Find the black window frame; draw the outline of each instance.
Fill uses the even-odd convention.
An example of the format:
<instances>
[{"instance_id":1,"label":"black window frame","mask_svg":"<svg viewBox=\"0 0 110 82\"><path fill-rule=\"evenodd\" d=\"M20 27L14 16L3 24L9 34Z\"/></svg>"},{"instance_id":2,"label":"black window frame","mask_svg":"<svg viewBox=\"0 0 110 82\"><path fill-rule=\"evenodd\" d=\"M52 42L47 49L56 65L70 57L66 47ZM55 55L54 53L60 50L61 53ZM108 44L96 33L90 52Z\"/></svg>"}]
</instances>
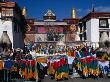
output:
<instances>
[{"instance_id":1,"label":"black window frame","mask_svg":"<svg viewBox=\"0 0 110 82\"><path fill-rule=\"evenodd\" d=\"M80 32L84 31L83 30L82 25L82 23L79 23Z\"/></svg>"},{"instance_id":2,"label":"black window frame","mask_svg":"<svg viewBox=\"0 0 110 82\"><path fill-rule=\"evenodd\" d=\"M100 18L99 21L99 28L109 28L108 18ZM103 26L101 23L101 21L106 21L106 26Z\"/></svg>"},{"instance_id":3,"label":"black window frame","mask_svg":"<svg viewBox=\"0 0 110 82\"><path fill-rule=\"evenodd\" d=\"M100 38L102 36L100 35L104 32L107 32L108 38L110 36L109 33L109 31L102 31L100 32L99 33Z\"/></svg>"},{"instance_id":4,"label":"black window frame","mask_svg":"<svg viewBox=\"0 0 110 82\"><path fill-rule=\"evenodd\" d=\"M84 30L86 30L86 22L83 23L84 27Z\"/></svg>"},{"instance_id":5,"label":"black window frame","mask_svg":"<svg viewBox=\"0 0 110 82\"><path fill-rule=\"evenodd\" d=\"M87 34L88 33L84 32L84 40L87 40Z\"/></svg>"},{"instance_id":6,"label":"black window frame","mask_svg":"<svg viewBox=\"0 0 110 82\"><path fill-rule=\"evenodd\" d=\"M80 40L82 41L83 36L84 35L80 34Z\"/></svg>"}]
</instances>

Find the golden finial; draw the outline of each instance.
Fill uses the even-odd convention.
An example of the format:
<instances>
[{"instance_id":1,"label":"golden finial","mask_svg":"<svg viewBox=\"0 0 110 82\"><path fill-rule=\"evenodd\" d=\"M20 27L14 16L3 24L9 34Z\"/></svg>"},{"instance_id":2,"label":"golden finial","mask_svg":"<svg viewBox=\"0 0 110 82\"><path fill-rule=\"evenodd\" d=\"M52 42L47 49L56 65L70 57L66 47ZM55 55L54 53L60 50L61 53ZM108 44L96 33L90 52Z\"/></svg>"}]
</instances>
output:
<instances>
[{"instance_id":1,"label":"golden finial","mask_svg":"<svg viewBox=\"0 0 110 82\"><path fill-rule=\"evenodd\" d=\"M74 7L72 10L72 18L76 18L76 9Z\"/></svg>"},{"instance_id":2,"label":"golden finial","mask_svg":"<svg viewBox=\"0 0 110 82\"><path fill-rule=\"evenodd\" d=\"M26 7L23 7L22 12L22 16L23 14L26 18L27 12Z\"/></svg>"}]
</instances>

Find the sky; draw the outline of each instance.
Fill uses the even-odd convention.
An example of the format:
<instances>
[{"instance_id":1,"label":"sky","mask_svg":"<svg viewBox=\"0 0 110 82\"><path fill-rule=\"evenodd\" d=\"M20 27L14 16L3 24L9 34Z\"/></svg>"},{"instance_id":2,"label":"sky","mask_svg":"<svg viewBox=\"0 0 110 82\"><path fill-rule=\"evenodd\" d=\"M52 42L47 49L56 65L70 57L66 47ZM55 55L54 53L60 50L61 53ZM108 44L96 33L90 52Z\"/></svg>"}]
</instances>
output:
<instances>
[{"instance_id":1,"label":"sky","mask_svg":"<svg viewBox=\"0 0 110 82\"><path fill-rule=\"evenodd\" d=\"M65 18L71 18L71 14L72 8L76 8L77 12L77 17L80 18L84 17L88 13L92 10L92 5L94 5L96 11L101 12L110 12L110 0L7 0L9 1L13 1L17 2L20 7L23 8L25 6L27 9L27 14L28 12L27 16L30 18L34 18L40 20L44 19L43 18L43 16L47 11L48 9L52 10L55 15L56 15L58 21L59 20L63 20Z\"/></svg>"}]
</instances>

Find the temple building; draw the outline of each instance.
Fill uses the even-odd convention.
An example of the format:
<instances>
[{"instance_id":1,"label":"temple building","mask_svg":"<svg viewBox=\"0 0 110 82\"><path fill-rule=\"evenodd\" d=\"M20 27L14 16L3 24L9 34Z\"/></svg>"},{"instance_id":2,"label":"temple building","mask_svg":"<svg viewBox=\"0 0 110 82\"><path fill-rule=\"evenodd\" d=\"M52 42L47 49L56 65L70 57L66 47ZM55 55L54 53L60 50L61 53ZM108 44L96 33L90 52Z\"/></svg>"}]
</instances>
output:
<instances>
[{"instance_id":1,"label":"temple building","mask_svg":"<svg viewBox=\"0 0 110 82\"><path fill-rule=\"evenodd\" d=\"M86 42L92 46L97 47L99 47L99 42L109 40L110 38L110 12L96 12L94 11L89 13L81 19L79 23L80 29L80 39L81 41L85 41Z\"/></svg>"},{"instance_id":2,"label":"temple building","mask_svg":"<svg viewBox=\"0 0 110 82\"><path fill-rule=\"evenodd\" d=\"M16 2L0 2L0 44L2 47L2 44L9 44L7 43L11 44L11 48L13 49L14 47L14 49L18 48L22 48L23 50L24 46L24 38L25 28L26 22L24 16L22 15L22 11L19 6L18 6Z\"/></svg>"},{"instance_id":3,"label":"temple building","mask_svg":"<svg viewBox=\"0 0 110 82\"><path fill-rule=\"evenodd\" d=\"M49 10L44 14L43 19L42 21L41 21L33 19L27 19L28 24L28 28L29 27L27 32L26 35L25 42L28 43L31 41L32 42L37 43L35 44L39 43L44 44L42 43L52 44L56 44L59 40L64 41L65 41L65 37L64 36L66 32L67 27L67 23L63 21L57 21L56 19L56 15L50 10Z\"/></svg>"},{"instance_id":4,"label":"temple building","mask_svg":"<svg viewBox=\"0 0 110 82\"><path fill-rule=\"evenodd\" d=\"M77 25L79 20L80 19L76 18L76 14L74 13L77 11L73 11L73 14L72 14L74 18L65 19L61 21L57 20L56 18L57 18L55 14L50 10L49 10L44 14L43 19L43 20L27 19L28 27L28 31L26 33L25 43L28 44L26 43L33 42L37 44L38 43L46 44L44 43L49 44L55 44L62 41L63 42L66 44L69 42L74 42L76 39L76 41L80 39L79 38L77 39L75 38L77 33L78 25Z\"/></svg>"}]
</instances>

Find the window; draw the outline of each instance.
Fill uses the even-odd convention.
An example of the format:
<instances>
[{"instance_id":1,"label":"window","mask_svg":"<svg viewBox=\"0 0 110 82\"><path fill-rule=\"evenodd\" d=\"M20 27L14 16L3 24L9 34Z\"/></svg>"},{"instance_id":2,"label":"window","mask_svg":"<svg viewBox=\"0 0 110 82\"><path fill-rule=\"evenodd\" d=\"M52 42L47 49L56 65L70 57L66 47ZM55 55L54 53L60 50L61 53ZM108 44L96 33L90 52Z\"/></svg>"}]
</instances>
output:
<instances>
[{"instance_id":1,"label":"window","mask_svg":"<svg viewBox=\"0 0 110 82\"><path fill-rule=\"evenodd\" d=\"M81 33L80 35L80 40L82 40L82 36L83 37Z\"/></svg>"},{"instance_id":2,"label":"window","mask_svg":"<svg viewBox=\"0 0 110 82\"><path fill-rule=\"evenodd\" d=\"M4 8L2 8L2 16L5 16L6 14L6 9Z\"/></svg>"},{"instance_id":3,"label":"window","mask_svg":"<svg viewBox=\"0 0 110 82\"><path fill-rule=\"evenodd\" d=\"M86 22L84 22L84 30L86 30Z\"/></svg>"},{"instance_id":4,"label":"window","mask_svg":"<svg viewBox=\"0 0 110 82\"><path fill-rule=\"evenodd\" d=\"M13 9L9 9L9 16L13 16Z\"/></svg>"},{"instance_id":5,"label":"window","mask_svg":"<svg viewBox=\"0 0 110 82\"><path fill-rule=\"evenodd\" d=\"M100 32L99 34L101 35L98 35L103 38L103 37L109 37L109 32L106 32L104 33L104 31ZM104 36L102 37L102 36ZM106 33L106 34L105 34Z\"/></svg>"},{"instance_id":6,"label":"window","mask_svg":"<svg viewBox=\"0 0 110 82\"><path fill-rule=\"evenodd\" d=\"M82 32L82 27L80 27L80 32Z\"/></svg>"},{"instance_id":7,"label":"window","mask_svg":"<svg viewBox=\"0 0 110 82\"><path fill-rule=\"evenodd\" d=\"M99 19L99 24L100 28L109 28L108 19L106 19L102 18L104 19Z\"/></svg>"},{"instance_id":8,"label":"window","mask_svg":"<svg viewBox=\"0 0 110 82\"><path fill-rule=\"evenodd\" d=\"M84 40L87 40L86 32L84 32Z\"/></svg>"},{"instance_id":9,"label":"window","mask_svg":"<svg viewBox=\"0 0 110 82\"><path fill-rule=\"evenodd\" d=\"M13 16L13 9L9 8L2 8L2 16Z\"/></svg>"}]
</instances>

